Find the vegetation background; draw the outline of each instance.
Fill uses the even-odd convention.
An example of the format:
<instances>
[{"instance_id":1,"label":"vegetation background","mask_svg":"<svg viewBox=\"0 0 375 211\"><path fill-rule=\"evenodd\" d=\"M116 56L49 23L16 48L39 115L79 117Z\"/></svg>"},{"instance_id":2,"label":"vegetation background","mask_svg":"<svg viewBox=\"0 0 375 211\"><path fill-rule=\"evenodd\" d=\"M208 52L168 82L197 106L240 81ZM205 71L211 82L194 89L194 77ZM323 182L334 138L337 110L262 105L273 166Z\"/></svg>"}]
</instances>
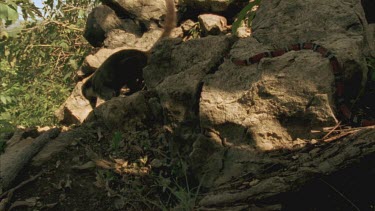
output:
<instances>
[{"instance_id":1,"label":"vegetation background","mask_svg":"<svg viewBox=\"0 0 375 211\"><path fill-rule=\"evenodd\" d=\"M75 72L83 61L84 56L88 54L92 48L87 43L82 34L88 13L100 1L94 0L45 0L43 8L38 8L32 3L27 0L0 0L0 31L3 37L0 43L0 133L13 130L15 126L33 126L56 125L54 112L70 93L74 85Z\"/></svg>"}]
</instances>

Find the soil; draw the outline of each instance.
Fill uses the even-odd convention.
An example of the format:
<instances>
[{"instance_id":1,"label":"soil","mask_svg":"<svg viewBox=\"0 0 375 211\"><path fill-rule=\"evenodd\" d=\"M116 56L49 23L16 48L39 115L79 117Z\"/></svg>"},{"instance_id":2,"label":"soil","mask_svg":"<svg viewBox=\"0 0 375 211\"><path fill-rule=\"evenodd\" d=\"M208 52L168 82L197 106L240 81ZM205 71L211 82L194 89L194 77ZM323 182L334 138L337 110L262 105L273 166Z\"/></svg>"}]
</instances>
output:
<instances>
[{"instance_id":1,"label":"soil","mask_svg":"<svg viewBox=\"0 0 375 211\"><path fill-rule=\"evenodd\" d=\"M78 146L71 146L54 159L43 166L38 168L32 167L27 168L17 179L17 183L26 180L31 176L36 174L43 170L44 172L40 178L17 191L13 197L13 202L36 199L37 203L31 207L22 206L11 210L74 210L78 211L91 210L161 210L161 208L152 204L152 200L156 201L158 197L165 197L161 190L155 193L155 189L150 186L143 186L143 193L154 192L153 196L149 195L149 201L144 197L136 197L136 191L132 190L127 190L131 199L127 200L121 201L119 197L112 194L104 187L99 187L97 178L98 169L78 170L72 170L71 167L78 156L79 158L83 159L86 152L84 147ZM303 187L299 191L292 193L287 193L270 203L283 203L283 210L314 210L318 211L327 210L366 210L371 211L375 210L375 155L362 160L359 164L342 170L332 175L316 179ZM125 181L120 176L112 174L113 178L109 185L115 191L119 191L127 186ZM117 185L123 188L115 187Z\"/></svg>"},{"instance_id":2,"label":"soil","mask_svg":"<svg viewBox=\"0 0 375 211\"><path fill-rule=\"evenodd\" d=\"M135 143L129 142L124 145L124 139L119 132L111 133L103 133L96 131L88 130L86 139L75 142L46 163L39 167L30 165L22 171L14 183L13 187L26 180L42 171L44 173L36 180L31 182L14 193L11 204L15 204L18 200L26 205L14 208L11 210L125 210L159 210L161 205L160 200L171 198L168 190L163 191L159 183L161 178L167 177L170 172L159 169L154 169L150 172L147 164L149 163L148 159L152 160L161 156L155 149L163 150L163 143L153 143L146 147L147 143L137 143L139 147ZM110 158L121 158L129 161L128 168L120 169L99 168L93 163L93 154L101 158L102 156L107 161L114 161ZM173 203L173 200L163 200L166 205ZM151 139L158 135L157 132L150 136ZM143 138L144 142L148 142L150 140ZM115 140L119 142L114 147ZM84 168L77 170L77 166ZM145 163L139 161L145 159ZM137 134L141 136L146 134Z\"/></svg>"}]
</instances>

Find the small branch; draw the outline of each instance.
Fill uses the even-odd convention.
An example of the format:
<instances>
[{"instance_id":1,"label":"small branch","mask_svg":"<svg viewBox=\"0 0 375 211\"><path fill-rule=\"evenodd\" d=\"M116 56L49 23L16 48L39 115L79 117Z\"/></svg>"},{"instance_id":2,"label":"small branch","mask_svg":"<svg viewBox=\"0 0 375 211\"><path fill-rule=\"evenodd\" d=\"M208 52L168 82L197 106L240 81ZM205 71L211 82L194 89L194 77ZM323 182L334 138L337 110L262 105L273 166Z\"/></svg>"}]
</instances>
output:
<instances>
[{"instance_id":1,"label":"small branch","mask_svg":"<svg viewBox=\"0 0 375 211\"><path fill-rule=\"evenodd\" d=\"M12 188L0 195L0 199L4 198L7 195L11 195L17 190L29 183L35 180L40 177L43 173L43 171L42 171L37 174L38 175L33 176L27 180L26 180L22 182L18 185L16 187Z\"/></svg>"},{"instance_id":2,"label":"small branch","mask_svg":"<svg viewBox=\"0 0 375 211\"><path fill-rule=\"evenodd\" d=\"M337 123L336 126L331 129L322 139L324 140L325 139L333 132L341 125L341 121Z\"/></svg>"},{"instance_id":3,"label":"small branch","mask_svg":"<svg viewBox=\"0 0 375 211\"><path fill-rule=\"evenodd\" d=\"M46 25L51 23L55 23L54 24L62 26L69 29L82 32L83 30L83 29L72 27L67 24L60 22L52 20L48 22L44 25Z\"/></svg>"},{"instance_id":4,"label":"small branch","mask_svg":"<svg viewBox=\"0 0 375 211\"><path fill-rule=\"evenodd\" d=\"M50 21L42 22L42 23L30 28L20 30L23 32L26 32L31 31L35 29L43 27L49 24L55 24L63 27L66 28L77 31L82 32L83 32L83 29L78 28L70 26L68 25L70 24L67 24L60 22L52 20L48 20Z\"/></svg>"},{"instance_id":5,"label":"small branch","mask_svg":"<svg viewBox=\"0 0 375 211\"><path fill-rule=\"evenodd\" d=\"M324 180L323 179L319 179L328 186L339 195L350 204L351 204L351 205L355 210L360 211L360 209L349 199L342 193L340 192L333 186Z\"/></svg>"}]
</instances>

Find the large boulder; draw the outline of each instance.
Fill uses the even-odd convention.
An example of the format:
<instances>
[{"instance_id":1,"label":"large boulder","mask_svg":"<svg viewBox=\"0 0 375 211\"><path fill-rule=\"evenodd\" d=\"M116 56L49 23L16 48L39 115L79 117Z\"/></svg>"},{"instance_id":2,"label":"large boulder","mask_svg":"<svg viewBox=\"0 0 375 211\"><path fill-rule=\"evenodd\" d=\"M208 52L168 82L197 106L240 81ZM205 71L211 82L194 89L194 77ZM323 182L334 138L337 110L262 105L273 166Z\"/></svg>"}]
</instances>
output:
<instances>
[{"instance_id":1,"label":"large boulder","mask_svg":"<svg viewBox=\"0 0 375 211\"><path fill-rule=\"evenodd\" d=\"M84 32L84 36L89 43L93 46L96 47L100 47L105 38L105 34L109 31L113 29L120 28L122 28L120 19L117 16L113 10L107 6L103 5L100 5L92 10L88 17L85 28Z\"/></svg>"},{"instance_id":2,"label":"large boulder","mask_svg":"<svg viewBox=\"0 0 375 211\"><path fill-rule=\"evenodd\" d=\"M103 46L103 41L105 47L112 48L127 46L133 47L135 45L136 39L142 37L144 31L147 32L156 30L160 31L159 25L163 25L162 21L165 17L166 12L165 1L163 0L138 0L136 1L120 0L118 1L105 1L106 5L102 5L95 7L89 15L86 24L84 32L84 36L92 46L97 47ZM114 33L113 30L117 30ZM154 35L153 37L159 37Z\"/></svg>"},{"instance_id":3,"label":"large boulder","mask_svg":"<svg viewBox=\"0 0 375 211\"><path fill-rule=\"evenodd\" d=\"M175 144L189 153L194 171L199 178L205 178L202 185L207 187L218 186L245 173L256 174L260 167L253 163L261 163L265 164L274 162L263 152L284 149L290 149L308 144L316 136L309 131L320 130L324 127L336 125L336 111L334 99L334 79L329 61L317 53L310 50L292 51L279 57L262 59L259 63L243 67L237 66L228 60L222 61L228 51L235 58L245 59L259 53L301 42L312 41L321 45L333 52L344 69L344 77L347 79L358 73L367 71L364 53L366 47L365 32L362 20L364 14L359 1L345 4L337 0L326 2L297 0L292 3L284 2L263 1L261 6L253 23L253 37L241 39L233 45L227 37L222 36L191 40L181 44L177 41L168 41L156 47L149 66L144 69L145 84L159 95L166 122L174 133L172 139L171 145Z\"/></svg>"}]
</instances>

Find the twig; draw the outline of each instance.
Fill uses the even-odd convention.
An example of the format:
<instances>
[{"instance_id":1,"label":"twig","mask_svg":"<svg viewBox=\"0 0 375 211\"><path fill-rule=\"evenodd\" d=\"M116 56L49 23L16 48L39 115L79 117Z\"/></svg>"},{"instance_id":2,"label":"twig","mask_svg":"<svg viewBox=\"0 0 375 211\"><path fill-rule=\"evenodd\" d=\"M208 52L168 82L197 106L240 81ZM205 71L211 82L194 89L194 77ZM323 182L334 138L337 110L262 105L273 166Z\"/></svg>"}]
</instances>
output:
<instances>
[{"instance_id":1,"label":"twig","mask_svg":"<svg viewBox=\"0 0 375 211\"><path fill-rule=\"evenodd\" d=\"M337 123L336 126L331 129L322 139L324 140L325 139L331 134L341 125L341 121Z\"/></svg>"},{"instance_id":2,"label":"twig","mask_svg":"<svg viewBox=\"0 0 375 211\"><path fill-rule=\"evenodd\" d=\"M344 131L348 131L357 130L369 128L371 129L375 129L375 126L364 126L360 127L346 128L339 129L334 131L338 132L337 131L339 132ZM329 127L331 128L323 128L323 131L327 132L331 130L333 127Z\"/></svg>"},{"instance_id":3,"label":"twig","mask_svg":"<svg viewBox=\"0 0 375 211\"><path fill-rule=\"evenodd\" d=\"M334 191L338 194L349 203L350 203L353 208L358 211L360 211L360 209L348 198L342 193L340 192L333 186L324 180L320 178L320 180L328 186Z\"/></svg>"},{"instance_id":4,"label":"twig","mask_svg":"<svg viewBox=\"0 0 375 211\"><path fill-rule=\"evenodd\" d=\"M358 127L354 128L344 129L336 130L337 126L333 128L332 128L330 132L321 139L322 141L326 142L330 142L332 141L346 136L357 132L367 128L368 129L375 129L375 126ZM333 133L334 132L338 132L339 134L333 137L329 138L327 138L329 135Z\"/></svg>"},{"instance_id":5,"label":"twig","mask_svg":"<svg viewBox=\"0 0 375 211\"><path fill-rule=\"evenodd\" d=\"M354 130L352 131L340 133L339 134L327 139L321 139L325 142L331 142L335 140L337 140L344 137L354 133L358 131L359 130Z\"/></svg>"},{"instance_id":6,"label":"twig","mask_svg":"<svg viewBox=\"0 0 375 211\"><path fill-rule=\"evenodd\" d=\"M22 182L18 185L17 186L6 191L2 194L0 195L0 199L1 199L7 195L9 194L13 194L13 192L29 183L35 180L43 174L43 171L40 172L36 175L30 178L29 179Z\"/></svg>"},{"instance_id":7,"label":"twig","mask_svg":"<svg viewBox=\"0 0 375 211\"><path fill-rule=\"evenodd\" d=\"M5 208L7 205L11 200L15 191L20 188L33 181L40 177L43 173L43 171L41 171L41 172L27 180L24 181L15 187L6 191L2 194L0 196L0 210L5 210ZM7 196L7 198L3 198L6 196Z\"/></svg>"}]
</instances>

